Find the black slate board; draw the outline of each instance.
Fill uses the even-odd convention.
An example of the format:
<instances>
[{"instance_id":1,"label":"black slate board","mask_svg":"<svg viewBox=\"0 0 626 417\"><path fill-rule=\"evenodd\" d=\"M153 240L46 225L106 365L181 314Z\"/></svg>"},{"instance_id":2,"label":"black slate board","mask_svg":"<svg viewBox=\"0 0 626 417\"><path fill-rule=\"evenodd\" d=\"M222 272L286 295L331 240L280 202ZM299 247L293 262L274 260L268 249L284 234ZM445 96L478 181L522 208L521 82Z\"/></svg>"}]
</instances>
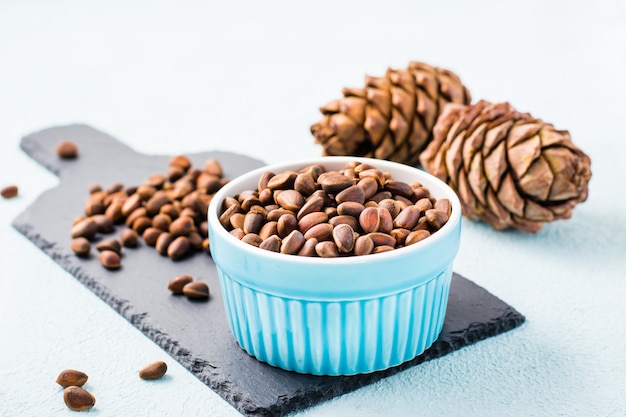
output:
<instances>
[{"instance_id":1,"label":"black slate board","mask_svg":"<svg viewBox=\"0 0 626 417\"><path fill-rule=\"evenodd\" d=\"M199 253L177 263L161 256L152 248L125 249L121 270L109 271L103 268L93 254L87 259L78 258L71 252L69 232L74 218L82 212L90 184L97 183L105 187L118 181L126 185L139 185L151 174L166 172L170 155L157 156L140 154L106 134L84 125L72 125L47 129L24 137L20 145L26 153L60 177L60 185L44 193L23 213L14 220L13 225L47 254L208 386L245 415L285 415L359 388L410 367L519 326L526 320L520 313L482 288L457 274L453 276L448 308L442 333L433 346L420 356L409 362L388 370L370 374L345 377L323 377L299 374L274 368L251 357L238 347L230 333L224 311L215 267L209 255ZM165 287L170 278L184 273L205 280L213 290L209 302L191 302L183 297L171 295ZM208 157L217 158L223 165L226 177L231 178L263 165L261 161L242 155L220 152L206 152L189 156L195 167L201 167ZM56 156L55 147L62 140L71 140L79 146L80 154L76 160L62 160ZM120 228L110 236L118 236Z\"/></svg>"}]
</instances>

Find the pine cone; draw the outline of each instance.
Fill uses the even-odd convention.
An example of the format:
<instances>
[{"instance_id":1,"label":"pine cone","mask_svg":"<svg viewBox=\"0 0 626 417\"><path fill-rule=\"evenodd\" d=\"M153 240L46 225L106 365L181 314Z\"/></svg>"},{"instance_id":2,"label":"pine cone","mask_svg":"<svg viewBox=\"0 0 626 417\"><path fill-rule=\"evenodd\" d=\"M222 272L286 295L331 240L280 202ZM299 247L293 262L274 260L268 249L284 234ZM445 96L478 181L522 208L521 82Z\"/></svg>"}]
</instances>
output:
<instances>
[{"instance_id":1,"label":"pine cone","mask_svg":"<svg viewBox=\"0 0 626 417\"><path fill-rule=\"evenodd\" d=\"M457 75L450 71L417 62L411 62L407 69L395 70L389 69L384 77L365 77L365 89L343 89L343 98L331 102L320 109L325 118L310 127L316 142L322 145L324 155L343 155L375 157L413 165L418 163L419 154L432 138L432 129L444 105L449 102L465 104L469 104L471 100L469 91L464 87Z\"/></svg>"},{"instance_id":2,"label":"pine cone","mask_svg":"<svg viewBox=\"0 0 626 417\"><path fill-rule=\"evenodd\" d=\"M530 114L517 112L509 103L490 104L484 100L470 106L450 104L445 107L434 129L434 138L420 156L420 161L425 169L449 184L457 193L461 201L464 215L471 219L481 219L499 230L510 227L533 233L539 231L546 222L569 218L575 205L586 200L588 193L588 183L591 176L589 157L573 144L568 132L556 130L553 125L534 118Z\"/></svg>"}]
</instances>

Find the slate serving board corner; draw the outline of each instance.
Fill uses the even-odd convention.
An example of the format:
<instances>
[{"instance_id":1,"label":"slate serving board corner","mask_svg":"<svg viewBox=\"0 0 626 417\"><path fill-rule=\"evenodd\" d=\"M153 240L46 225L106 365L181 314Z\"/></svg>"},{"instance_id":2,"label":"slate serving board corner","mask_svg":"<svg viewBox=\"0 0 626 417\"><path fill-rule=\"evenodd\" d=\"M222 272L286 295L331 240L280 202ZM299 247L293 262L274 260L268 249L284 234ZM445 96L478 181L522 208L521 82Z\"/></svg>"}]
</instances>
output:
<instances>
[{"instance_id":1,"label":"slate serving board corner","mask_svg":"<svg viewBox=\"0 0 626 417\"><path fill-rule=\"evenodd\" d=\"M89 184L96 183L106 186L119 181L126 185L137 185L154 173L165 173L171 155L147 155L139 153L107 134L86 125L71 125L50 128L25 136L20 147L35 160L61 178L58 186L45 192L11 224L56 262L213 390L242 413L249 416L269 415L282 416L354 390L411 367L520 326L526 319L518 311L471 281L455 273L453 277L443 332L431 348L416 358L395 368L369 374L343 377L324 377L299 374L282 370L257 361L239 348L230 333L223 307L215 266L209 256L202 253L175 263L146 247L124 251L122 270L112 271L105 270L93 255L86 259L76 257L69 248L69 230L75 216L81 214ZM183 298L171 295L165 288L170 278L185 273L206 281L212 289L212 298L207 302L190 302ZM209 158L217 158L223 165L226 177L231 178L264 165L263 161L243 155L226 152L204 152L188 156L198 168ZM55 147L62 140L72 140L80 148L77 160L62 160L56 156Z\"/></svg>"}]
</instances>

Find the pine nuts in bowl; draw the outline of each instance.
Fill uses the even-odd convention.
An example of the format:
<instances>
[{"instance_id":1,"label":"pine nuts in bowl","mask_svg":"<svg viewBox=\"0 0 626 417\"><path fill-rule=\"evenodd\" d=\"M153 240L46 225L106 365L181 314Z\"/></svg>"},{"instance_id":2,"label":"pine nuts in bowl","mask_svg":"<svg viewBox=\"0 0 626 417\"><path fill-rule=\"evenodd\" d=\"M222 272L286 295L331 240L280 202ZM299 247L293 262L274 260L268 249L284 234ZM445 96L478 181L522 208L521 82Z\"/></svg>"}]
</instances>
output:
<instances>
[{"instance_id":1,"label":"pine nuts in bowl","mask_svg":"<svg viewBox=\"0 0 626 417\"><path fill-rule=\"evenodd\" d=\"M320 157L307 160L272 165L255 170L232 180L216 193L208 208L210 248L217 270L230 329L239 345L257 359L287 370L318 375L350 375L387 369L412 359L429 348L441 332L447 305L453 262L459 247L461 224L461 207L456 194L443 182L419 169L383 160L353 157Z\"/></svg>"}]
</instances>

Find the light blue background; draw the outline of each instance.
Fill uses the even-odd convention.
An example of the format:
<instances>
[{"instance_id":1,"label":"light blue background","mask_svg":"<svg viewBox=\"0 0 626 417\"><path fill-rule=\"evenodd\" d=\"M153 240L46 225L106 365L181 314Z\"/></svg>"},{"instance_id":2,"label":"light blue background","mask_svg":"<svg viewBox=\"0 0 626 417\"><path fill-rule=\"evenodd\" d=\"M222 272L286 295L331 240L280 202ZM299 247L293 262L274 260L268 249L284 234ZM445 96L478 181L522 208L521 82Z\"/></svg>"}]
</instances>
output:
<instances>
[{"instance_id":1,"label":"light blue background","mask_svg":"<svg viewBox=\"0 0 626 417\"><path fill-rule=\"evenodd\" d=\"M74 416L62 402L61 389L53 381L62 368L78 368L91 375L87 387L98 398L90 416L235 416L240 415L11 227L10 221L32 203L39 194L57 184L57 179L21 152L20 136L53 125L83 122L112 134L141 152L170 154L218 149L246 153L270 163L320 154L307 128L320 118L318 107L339 96L342 86L361 87L364 74L382 75L388 66L399 68L416 59L457 71L476 99L511 102L513 106L570 131L575 143L591 156L593 173L588 201L576 208L571 219L551 224L535 235L496 231L483 224L465 221L460 252L453 268L526 314L528 322L517 330L492 338L300 413L297 417L346 416L626 416L626 192L626 133L626 0L501 2L334 1L290 2L113 1L105 2L4 0L0 5L0 185L19 184L21 197L0 204L0 416ZM147 385L135 377L140 367L156 359L169 360L168 378Z\"/></svg>"}]
</instances>

